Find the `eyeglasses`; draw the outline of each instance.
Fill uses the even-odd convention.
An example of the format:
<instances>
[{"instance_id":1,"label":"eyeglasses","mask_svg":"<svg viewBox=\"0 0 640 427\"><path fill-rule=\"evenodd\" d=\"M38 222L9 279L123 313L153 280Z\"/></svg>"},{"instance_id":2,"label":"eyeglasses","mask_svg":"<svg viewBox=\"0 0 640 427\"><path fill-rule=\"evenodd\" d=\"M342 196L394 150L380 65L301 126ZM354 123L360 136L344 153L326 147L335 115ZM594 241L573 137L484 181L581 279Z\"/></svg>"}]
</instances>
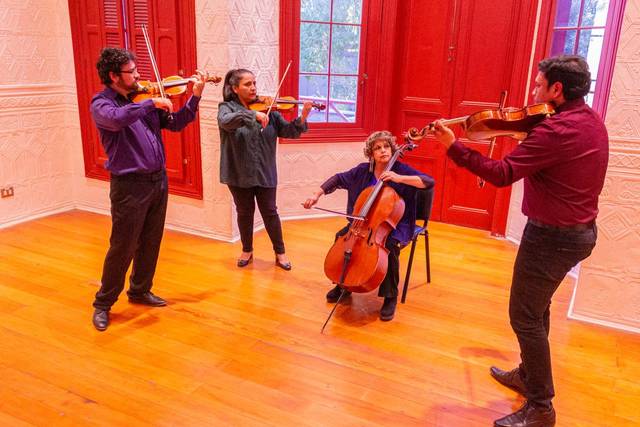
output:
<instances>
[{"instance_id":1,"label":"eyeglasses","mask_svg":"<svg viewBox=\"0 0 640 427\"><path fill-rule=\"evenodd\" d=\"M137 71L137 67L132 68L134 69L128 70L120 70L119 73L123 73L132 74L136 72Z\"/></svg>"}]
</instances>

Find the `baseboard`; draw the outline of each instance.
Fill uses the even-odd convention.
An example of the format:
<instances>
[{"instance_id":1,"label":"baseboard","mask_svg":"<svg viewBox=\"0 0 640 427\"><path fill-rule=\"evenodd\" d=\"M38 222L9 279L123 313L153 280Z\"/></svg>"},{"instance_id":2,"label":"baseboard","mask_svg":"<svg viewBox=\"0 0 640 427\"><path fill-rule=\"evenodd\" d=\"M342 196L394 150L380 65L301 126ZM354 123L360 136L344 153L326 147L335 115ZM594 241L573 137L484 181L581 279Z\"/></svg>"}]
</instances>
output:
<instances>
[{"instance_id":1,"label":"baseboard","mask_svg":"<svg viewBox=\"0 0 640 427\"><path fill-rule=\"evenodd\" d=\"M69 211L75 208L72 203L68 203L53 209L44 211L34 214L33 213L28 216L11 220L7 222L0 224L0 229L7 228L23 223L27 222L52 215Z\"/></svg>"}]
</instances>

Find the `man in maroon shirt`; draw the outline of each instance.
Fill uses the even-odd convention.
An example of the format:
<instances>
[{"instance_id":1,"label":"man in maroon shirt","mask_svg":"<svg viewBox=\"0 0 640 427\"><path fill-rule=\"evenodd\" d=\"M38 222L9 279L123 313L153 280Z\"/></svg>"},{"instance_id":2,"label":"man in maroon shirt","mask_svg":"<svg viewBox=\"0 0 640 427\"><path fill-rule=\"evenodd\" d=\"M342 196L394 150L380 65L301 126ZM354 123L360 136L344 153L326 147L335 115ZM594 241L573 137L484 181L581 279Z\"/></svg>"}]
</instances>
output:
<instances>
[{"instance_id":1,"label":"man in maroon shirt","mask_svg":"<svg viewBox=\"0 0 640 427\"><path fill-rule=\"evenodd\" d=\"M584 101L591 83L589 68L584 58L576 56L558 56L541 61L533 92L534 102L539 103L548 102L554 106L556 113L533 128L524 141L502 160L492 160L458 142L452 131L437 121L434 132L436 138L448 148L447 154L457 165L465 168L498 187L505 186L524 178L524 191L522 211L529 219L524 231L514 266L509 307L510 322L519 342L522 362L519 367L507 372L492 366L490 373L499 382L525 396L527 400L519 410L495 421L494 426L555 426L555 412L551 402L554 394L548 336L551 298L566 274L579 262L589 256L596 242L597 231L595 221L598 211L598 197L603 187L608 160L608 136L602 120Z\"/></svg>"}]
</instances>

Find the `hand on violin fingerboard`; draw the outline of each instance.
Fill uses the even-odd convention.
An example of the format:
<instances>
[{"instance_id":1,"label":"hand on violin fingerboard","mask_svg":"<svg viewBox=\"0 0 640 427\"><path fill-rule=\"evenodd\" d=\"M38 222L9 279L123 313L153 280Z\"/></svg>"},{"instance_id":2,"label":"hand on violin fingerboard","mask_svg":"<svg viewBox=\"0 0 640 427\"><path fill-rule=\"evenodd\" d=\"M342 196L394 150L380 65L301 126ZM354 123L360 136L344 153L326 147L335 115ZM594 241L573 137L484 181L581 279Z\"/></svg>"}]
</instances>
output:
<instances>
[{"instance_id":1,"label":"hand on violin fingerboard","mask_svg":"<svg viewBox=\"0 0 640 427\"><path fill-rule=\"evenodd\" d=\"M165 98L157 97L159 98L151 98L156 108L164 110L168 113L172 113L173 111L173 105L171 101L169 99Z\"/></svg>"},{"instance_id":2,"label":"hand on violin fingerboard","mask_svg":"<svg viewBox=\"0 0 640 427\"><path fill-rule=\"evenodd\" d=\"M438 120L433 123L433 129L432 131L435 138L445 145L447 149L455 142L455 135L451 129L443 125L441 120Z\"/></svg>"},{"instance_id":3,"label":"hand on violin fingerboard","mask_svg":"<svg viewBox=\"0 0 640 427\"><path fill-rule=\"evenodd\" d=\"M204 73L198 70L196 70L196 74L195 74L191 77L195 79L198 81L194 83L192 90L194 96L201 97L206 83L209 76L208 73Z\"/></svg>"},{"instance_id":4,"label":"hand on violin fingerboard","mask_svg":"<svg viewBox=\"0 0 640 427\"><path fill-rule=\"evenodd\" d=\"M303 125L306 120L310 112L313 107L313 102L309 101L305 101L307 102L304 102L301 114L301 118Z\"/></svg>"},{"instance_id":5,"label":"hand on violin fingerboard","mask_svg":"<svg viewBox=\"0 0 640 427\"><path fill-rule=\"evenodd\" d=\"M269 121L269 117L267 114L262 112L256 111L256 120L261 124L263 128L266 128L268 125Z\"/></svg>"}]
</instances>

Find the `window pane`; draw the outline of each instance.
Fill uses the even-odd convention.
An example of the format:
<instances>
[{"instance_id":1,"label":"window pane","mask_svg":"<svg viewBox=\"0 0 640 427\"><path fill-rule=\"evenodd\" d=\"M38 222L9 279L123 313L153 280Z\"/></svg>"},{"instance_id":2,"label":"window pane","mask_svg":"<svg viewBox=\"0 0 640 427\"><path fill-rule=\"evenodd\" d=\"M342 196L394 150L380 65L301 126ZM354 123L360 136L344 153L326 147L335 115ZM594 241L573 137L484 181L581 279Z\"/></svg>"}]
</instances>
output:
<instances>
[{"instance_id":1,"label":"window pane","mask_svg":"<svg viewBox=\"0 0 640 427\"><path fill-rule=\"evenodd\" d=\"M359 57L360 27L356 26L334 25L333 30L331 60L331 73L352 74L358 74Z\"/></svg>"},{"instance_id":2,"label":"window pane","mask_svg":"<svg viewBox=\"0 0 640 427\"><path fill-rule=\"evenodd\" d=\"M304 75L299 75L299 99L304 101L309 100L327 104L328 92L328 76ZM327 122L327 111L316 111L314 108L307 119L311 122Z\"/></svg>"},{"instance_id":3,"label":"window pane","mask_svg":"<svg viewBox=\"0 0 640 427\"><path fill-rule=\"evenodd\" d=\"M358 78L354 76L332 76L330 86L330 94L329 119L330 122L348 122L353 123L356 119L357 82Z\"/></svg>"},{"instance_id":4,"label":"window pane","mask_svg":"<svg viewBox=\"0 0 640 427\"><path fill-rule=\"evenodd\" d=\"M581 0L558 0L557 7L557 12L555 22L555 26L558 27L572 26L574 27L578 25L578 17L580 12Z\"/></svg>"},{"instance_id":5,"label":"window pane","mask_svg":"<svg viewBox=\"0 0 640 427\"><path fill-rule=\"evenodd\" d=\"M333 11L333 22L342 23L361 24L362 6L362 0L334 0Z\"/></svg>"},{"instance_id":6,"label":"window pane","mask_svg":"<svg viewBox=\"0 0 640 427\"><path fill-rule=\"evenodd\" d=\"M578 54L582 56L587 60L591 74L593 79L595 79L597 75L600 60L603 42L604 33L604 29L595 29L591 30L581 30L579 35Z\"/></svg>"},{"instance_id":7,"label":"window pane","mask_svg":"<svg viewBox=\"0 0 640 427\"><path fill-rule=\"evenodd\" d=\"M330 17L330 0L301 0L300 8L301 20L318 21L323 21L328 22Z\"/></svg>"},{"instance_id":8,"label":"window pane","mask_svg":"<svg viewBox=\"0 0 640 427\"><path fill-rule=\"evenodd\" d=\"M585 2L582 19L581 26L605 26L608 10L609 0L585 0Z\"/></svg>"},{"instance_id":9,"label":"window pane","mask_svg":"<svg viewBox=\"0 0 640 427\"><path fill-rule=\"evenodd\" d=\"M301 23L300 28L300 72L317 72L324 73L328 72L328 60L329 30L330 26L328 24L306 23Z\"/></svg>"},{"instance_id":10,"label":"window pane","mask_svg":"<svg viewBox=\"0 0 640 427\"><path fill-rule=\"evenodd\" d=\"M573 54L576 42L576 30L555 30L553 36L551 48L551 56L553 56L565 53L566 54Z\"/></svg>"}]
</instances>

